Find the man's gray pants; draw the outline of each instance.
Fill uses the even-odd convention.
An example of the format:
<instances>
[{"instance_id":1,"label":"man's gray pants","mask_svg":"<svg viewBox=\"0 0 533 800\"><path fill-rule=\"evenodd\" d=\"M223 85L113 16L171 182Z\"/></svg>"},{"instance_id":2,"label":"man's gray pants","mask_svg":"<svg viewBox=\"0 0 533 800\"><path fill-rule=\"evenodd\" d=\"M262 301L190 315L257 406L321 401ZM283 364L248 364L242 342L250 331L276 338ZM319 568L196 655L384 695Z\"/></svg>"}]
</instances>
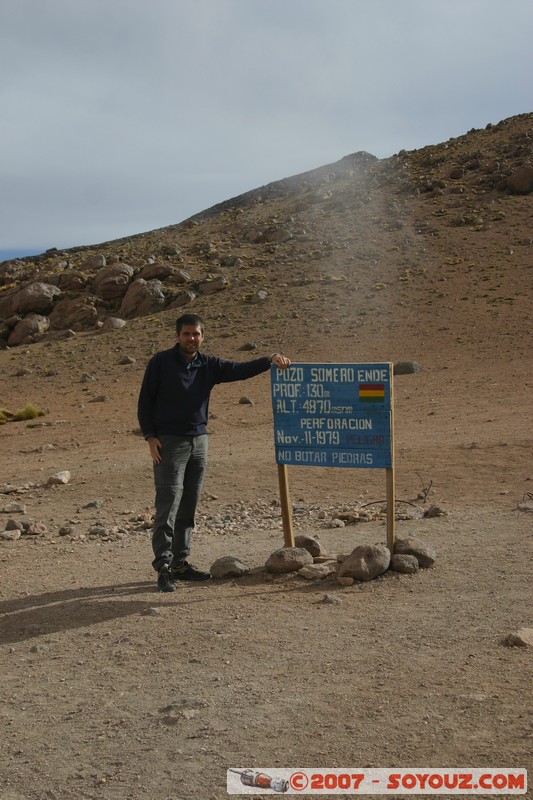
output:
<instances>
[{"instance_id":1,"label":"man's gray pants","mask_svg":"<svg viewBox=\"0 0 533 800\"><path fill-rule=\"evenodd\" d=\"M162 435L158 437L161 443L160 453L162 459L160 464L154 464L155 498L155 513L152 544L154 554L153 567L157 572L165 565L171 565L175 568L181 566L188 560L192 533L195 523L195 516L207 463L208 447L208 436L202 435L197 437L169 435Z\"/></svg>"}]
</instances>

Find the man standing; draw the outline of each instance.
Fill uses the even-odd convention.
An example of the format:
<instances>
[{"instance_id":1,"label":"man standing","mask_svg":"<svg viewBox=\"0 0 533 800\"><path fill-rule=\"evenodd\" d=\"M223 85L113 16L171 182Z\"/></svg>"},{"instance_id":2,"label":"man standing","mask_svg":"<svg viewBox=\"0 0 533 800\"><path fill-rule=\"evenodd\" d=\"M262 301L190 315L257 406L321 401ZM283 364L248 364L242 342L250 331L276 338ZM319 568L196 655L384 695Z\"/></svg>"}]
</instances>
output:
<instances>
[{"instance_id":1,"label":"man standing","mask_svg":"<svg viewBox=\"0 0 533 800\"><path fill-rule=\"evenodd\" d=\"M234 362L203 354L199 351L204 338L204 323L197 314L185 314L176 320L176 346L153 355L147 366L138 400L138 417L142 433L148 444L154 467L155 494L155 513L152 543L154 555L153 566L158 573L158 590L170 593L175 590L177 580L196 581L209 580L210 574L197 569L188 562L191 538L195 522L195 514L207 463L208 444L207 439L208 406L211 391L216 384L247 379L264 372L273 364L284 370L292 363L288 358L278 353L246 362Z\"/></svg>"}]
</instances>

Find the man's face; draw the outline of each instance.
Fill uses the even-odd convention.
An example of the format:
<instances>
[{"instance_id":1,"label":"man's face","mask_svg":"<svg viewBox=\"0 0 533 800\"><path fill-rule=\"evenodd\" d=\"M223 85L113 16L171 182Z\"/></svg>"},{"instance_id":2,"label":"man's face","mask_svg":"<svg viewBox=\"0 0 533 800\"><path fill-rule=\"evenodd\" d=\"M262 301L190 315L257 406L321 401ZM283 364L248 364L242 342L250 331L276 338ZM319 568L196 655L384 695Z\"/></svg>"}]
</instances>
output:
<instances>
[{"instance_id":1,"label":"man's face","mask_svg":"<svg viewBox=\"0 0 533 800\"><path fill-rule=\"evenodd\" d=\"M193 357L200 347L204 339L204 338L200 325L186 325L188 324L182 326L181 330L176 335L176 339L182 352L186 356Z\"/></svg>"}]
</instances>

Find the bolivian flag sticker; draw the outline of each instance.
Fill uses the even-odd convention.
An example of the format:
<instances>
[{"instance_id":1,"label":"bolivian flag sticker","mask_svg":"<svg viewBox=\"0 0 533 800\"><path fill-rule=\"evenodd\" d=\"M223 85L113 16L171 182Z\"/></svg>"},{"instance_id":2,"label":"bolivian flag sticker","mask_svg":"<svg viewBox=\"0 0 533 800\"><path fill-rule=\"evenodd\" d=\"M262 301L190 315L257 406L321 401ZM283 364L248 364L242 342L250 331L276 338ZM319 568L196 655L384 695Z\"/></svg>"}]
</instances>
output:
<instances>
[{"instance_id":1,"label":"bolivian flag sticker","mask_svg":"<svg viewBox=\"0 0 533 800\"><path fill-rule=\"evenodd\" d=\"M383 403L385 399L385 385L382 383L359 383L359 401L366 403Z\"/></svg>"}]
</instances>

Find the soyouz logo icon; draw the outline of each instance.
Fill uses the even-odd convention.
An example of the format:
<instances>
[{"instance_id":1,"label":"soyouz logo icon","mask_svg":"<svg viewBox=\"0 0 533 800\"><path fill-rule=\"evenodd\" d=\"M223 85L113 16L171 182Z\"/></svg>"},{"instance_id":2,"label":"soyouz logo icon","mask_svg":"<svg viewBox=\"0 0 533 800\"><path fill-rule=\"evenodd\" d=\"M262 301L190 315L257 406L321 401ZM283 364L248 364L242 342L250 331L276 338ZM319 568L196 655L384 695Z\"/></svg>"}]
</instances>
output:
<instances>
[{"instance_id":1,"label":"soyouz logo icon","mask_svg":"<svg viewBox=\"0 0 533 800\"><path fill-rule=\"evenodd\" d=\"M397 795L524 795L527 791L527 771L523 769L495 768L433 768L371 769L367 770L308 768L298 770L286 768L227 769L227 794L296 794L302 796L302 791L307 794L380 795L392 794Z\"/></svg>"},{"instance_id":2,"label":"soyouz logo icon","mask_svg":"<svg viewBox=\"0 0 533 800\"><path fill-rule=\"evenodd\" d=\"M289 787L289 781L284 778L280 778L272 777L265 772L248 769L241 770L233 769L228 769L228 793L230 793L229 782L229 777L230 773L238 775L243 786L269 790L273 792L284 793L288 791Z\"/></svg>"}]
</instances>

